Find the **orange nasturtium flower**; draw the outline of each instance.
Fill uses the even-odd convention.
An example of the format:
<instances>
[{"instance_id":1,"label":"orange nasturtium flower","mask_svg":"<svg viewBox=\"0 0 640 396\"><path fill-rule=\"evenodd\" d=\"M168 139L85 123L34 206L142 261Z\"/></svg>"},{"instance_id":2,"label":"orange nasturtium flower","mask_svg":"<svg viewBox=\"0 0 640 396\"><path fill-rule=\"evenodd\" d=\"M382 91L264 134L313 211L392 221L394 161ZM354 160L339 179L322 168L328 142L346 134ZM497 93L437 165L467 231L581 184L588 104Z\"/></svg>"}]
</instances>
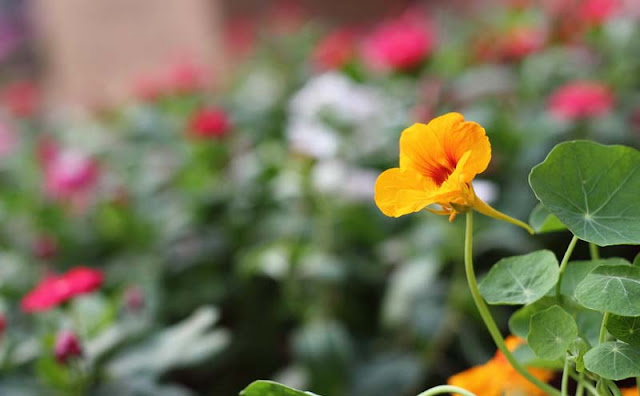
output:
<instances>
[{"instance_id":1,"label":"orange nasturtium flower","mask_svg":"<svg viewBox=\"0 0 640 396\"><path fill-rule=\"evenodd\" d=\"M622 396L638 396L638 389L636 388L627 388L625 389L620 389L622 394Z\"/></svg>"},{"instance_id":2,"label":"orange nasturtium flower","mask_svg":"<svg viewBox=\"0 0 640 396\"><path fill-rule=\"evenodd\" d=\"M399 167L386 170L378 177L375 187L375 201L380 210L387 216L396 217L426 209L437 214L449 215L449 220L453 221L458 213L464 213L472 209L489 216L518 225L533 233L532 229L524 223L495 210L476 196L472 184L474 177L486 169L491 159L491 147L483 127L476 123L464 120L460 113L449 113L431 120L428 124L417 123L403 131L400 140L400 150ZM427 207L434 204L439 205L441 209L437 210Z\"/></svg>"},{"instance_id":3,"label":"orange nasturtium flower","mask_svg":"<svg viewBox=\"0 0 640 396\"><path fill-rule=\"evenodd\" d=\"M457 386L467 390L479 396L543 396L547 394L542 391L519 374L510 364L501 352L497 351L494 357L485 364L473 367L467 370L450 377L448 381L449 385ZM536 368L528 369L532 375L545 382L551 379L554 373L548 370ZM524 343L523 339L514 336L510 336L505 340L508 349L512 351Z\"/></svg>"}]
</instances>

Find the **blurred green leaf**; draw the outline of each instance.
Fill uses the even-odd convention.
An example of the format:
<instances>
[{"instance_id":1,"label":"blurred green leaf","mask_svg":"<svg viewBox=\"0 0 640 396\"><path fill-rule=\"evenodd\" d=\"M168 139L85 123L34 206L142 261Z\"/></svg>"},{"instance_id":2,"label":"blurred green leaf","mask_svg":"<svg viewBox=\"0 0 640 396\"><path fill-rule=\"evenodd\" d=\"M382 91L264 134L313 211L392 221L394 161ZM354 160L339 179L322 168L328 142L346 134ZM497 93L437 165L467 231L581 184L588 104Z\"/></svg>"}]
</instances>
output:
<instances>
[{"instance_id":1,"label":"blurred green leaf","mask_svg":"<svg viewBox=\"0 0 640 396\"><path fill-rule=\"evenodd\" d=\"M529 222L533 229L538 233L543 233L559 231L566 230L566 226L554 215L549 212L542 204L538 204L533 210L530 215Z\"/></svg>"},{"instance_id":2,"label":"blurred green leaf","mask_svg":"<svg viewBox=\"0 0 640 396\"><path fill-rule=\"evenodd\" d=\"M252 383L246 388L240 392L240 396L309 396L314 394L307 392L302 392L275 382L262 380L259 380Z\"/></svg>"}]
</instances>

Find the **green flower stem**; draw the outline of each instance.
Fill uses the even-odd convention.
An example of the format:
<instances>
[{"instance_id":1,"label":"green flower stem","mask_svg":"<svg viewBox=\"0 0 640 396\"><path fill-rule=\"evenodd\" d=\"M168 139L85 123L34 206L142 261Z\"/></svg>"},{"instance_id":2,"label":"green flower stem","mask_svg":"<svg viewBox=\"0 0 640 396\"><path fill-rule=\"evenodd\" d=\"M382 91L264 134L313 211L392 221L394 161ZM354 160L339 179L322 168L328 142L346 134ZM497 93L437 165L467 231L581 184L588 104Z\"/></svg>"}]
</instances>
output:
<instances>
[{"instance_id":1,"label":"green flower stem","mask_svg":"<svg viewBox=\"0 0 640 396\"><path fill-rule=\"evenodd\" d=\"M603 316L600 332L599 337L599 344L605 343L607 331L606 328L609 317L609 312L605 312Z\"/></svg>"},{"instance_id":2,"label":"green flower stem","mask_svg":"<svg viewBox=\"0 0 640 396\"><path fill-rule=\"evenodd\" d=\"M418 396L429 396L441 394L450 393L460 394L464 396L476 396L475 394L462 388L456 386L444 385L440 385L442 386L437 386L429 389L419 394Z\"/></svg>"},{"instance_id":3,"label":"green flower stem","mask_svg":"<svg viewBox=\"0 0 640 396\"><path fill-rule=\"evenodd\" d=\"M479 291L473 265L472 254L473 216L473 210L466 213L466 229L464 254L465 270L470 291L476 306L488 330L496 345L514 369L521 375L537 387L548 394L554 396L562 396L558 390L535 377L519 362L515 358L506 346L505 341Z\"/></svg>"},{"instance_id":4,"label":"green flower stem","mask_svg":"<svg viewBox=\"0 0 640 396\"><path fill-rule=\"evenodd\" d=\"M589 247L591 259L593 260L597 260L601 257L600 256L598 247L599 246L593 243L589 243Z\"/></svg>"},{"instance_id":5,"label":"green flower stem","mask_svg":"<svg viewBox=\"0 0 640 396\"><path fill-rule=\"evenodd\" d=\"M621 392L617 385L612 381L608 381L607 386L608 384L609 389L612 393L615 396L622 396Z\"/></svg>"},{"instance_id":6,"label":"green flower stem","mask_svg":"<svg viewBox=\"0 0 640 396\"><path fill-rule=\"evenodd\" d=\"M576 396L583 396L584 392L584 386L585 386L583 382L584 380L584 372L581 372L579 375L578 379L576 380L577 384L576 391Z\"/></svg>"},{"instance_id":7,"label":"green flower stem","mask_svg":"<svg viewBox=\"0 0 640 396\"><path fill-rule=\"evenodd\" d=\"M562 396L568 396L568 383L570 367L569 366L569 361L568 356L565 356L561 384L561 392Z\"/></svg>"},{"instance_id":8,"label":"green flower stem","mask_svg":"<svg viewBox=\"0 0 640 396\"><path fill-rule=\"evenodd\" d=\"M555 293L557 298L560 298L561 288L561 284L564 272L578 240L578 238L574 235L569 244L560 264L559 275L557 283L556 282Z\"/></svg>"},{"instance_id":9,"label":"green flower stem","mask_svg":"<svg viewBox=\"0 0 640 396\"><path fill-rule=\"evenodd\" d=\"M570 371L569 374L578 384L579 386L578 390L580 391L581 390L580 386L581 386L588 391L591 395L595 396L599 396L599 394L597 390L589 381L584 378L584 374L580 372L580 376L579 376L572 372L574 371ZM577 393L576 396L582 396L582 394Z\"/></svg>"}]
</instances>

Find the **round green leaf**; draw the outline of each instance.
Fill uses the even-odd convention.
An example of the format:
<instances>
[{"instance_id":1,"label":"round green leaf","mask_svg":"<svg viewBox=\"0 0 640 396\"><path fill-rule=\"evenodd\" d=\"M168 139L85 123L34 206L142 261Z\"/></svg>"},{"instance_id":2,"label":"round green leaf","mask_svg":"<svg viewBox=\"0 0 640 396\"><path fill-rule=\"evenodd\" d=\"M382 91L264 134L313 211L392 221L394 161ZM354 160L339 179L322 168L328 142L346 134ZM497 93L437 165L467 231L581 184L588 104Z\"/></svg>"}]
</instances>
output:
<instances>
[{"instance_id":1,"label":"round green leaf","mask_svg":"<svg viewBox=\"0 0 640 396\"><path fill-rule=\"evenodd\" d=\"M606 342L595 347L588 351L584 356L584 362L586 369L604 378L612 380L621 380L640 375L640 349L622 342Z\"/></svg>"},{"instance_id":2,"label":"round green leaf","mask_svg":"<svg viewBox=\"0 0 640 396\"><path fill-rule=\"evenodd\" d=\"M312 393L299 391L294 389L272 381L259 380L252 383L240 393L240 396L306 396L313 395Z\"/></svg>"},{"instance_id":3,"label":"round green leaf","mask_svg":"<svg viewBox=\"0 0 640 396\"><path fill-rule=\"evenodd\" d=\"M489 304L528 304L536 301L545 295L557 282L559 269L557 259L551 251L543 250L524 255L509 257L501 260L496 263L479 285L480 292Z\"/></svg>"},{"instance_id":4,"label":"round green leaf","mask_svg":"<svg viewBox=\"0 0 640 396\"><path fill-rule=\"evenodd\" d=\"M632 148L623 146L607 146L587 141L573 141L559 144L552 150L544 161L532 169L529 178L529 182L536 196L546 208L568 227L570 231L580 239L603 246L622 244L640 244L640 207L637 203L640 190L640 152Z\"/></svg>"},{"instance_id":5,"label":"round green leaf","mask_svg":"<svg viewBox=\"0 0 640 396\"><path fill-rule=\"evenodd\" d=\"M559 231L566 230L566 226L554 215L549 212L542 204L538 204L533 210L530 215L529 222L533 229L538 233L543 233Z\"/></svg>"},{"instance_id":6,"label":"round green leaf","mask_svg":"<svg viewBox=\"0 0 640 396\"><path fill-rule=\"evenodd\" d=\"M628 265L606 265L597 267L589 273L577 287L575 293L577 300L586 307L595 310L602 312L608 312L622 316L640 316L640 267L636 267Z\"/></svg>"},{"instance_id":7,"label":"round green leaf","mask_svg":"<svg viewBox=\"0 0 640 396\"><path fill-rule=\"evenodd\" d=\"M555 305L545 310L537 313L531 317L530 330L527 339L529 347L535 352L536 356L543 359L552 360L562 357L569 348L572 342L578 338L578 328L576 323L572 316L557 305Z\"/></svg>"},{"instance_id":8,"label":"round green leaf","mask_svg":"<svg viewBox=\"0 0 640 396\"><path fill-rule=\"evenodd\" d=\"M640 317L627 317L615 315L610 315L607 322L607 331L616 338L629 344L640 348Z\"/></svg>"},{"instance_id":9,"label":"round green leaf","mask_svg":"<svg viewBox=\"0 0 640 396\"><path fill-rule=\"evenodd\" d=\"M557 304L557 300L553 297L544 297L539 300L531 304L524 306L513 313L509 320L508 325L511 333L521 338L525 339L528 337L531 318L533 315L548 308Z\"/></svg>"},{"instance_id":10,"label":"round green leaf","mask_svg":"<svg viewBox=\"0 0 640 396\"><path fill-rule=\"evenodd\" d=\"M629 262L621 258L612 258L584 261L572 261L568 263L561 281L561 293L571 297L575 297L575 291L579 283L595 268L602 265L629 265Z\"/></svg>"}]
</instances>

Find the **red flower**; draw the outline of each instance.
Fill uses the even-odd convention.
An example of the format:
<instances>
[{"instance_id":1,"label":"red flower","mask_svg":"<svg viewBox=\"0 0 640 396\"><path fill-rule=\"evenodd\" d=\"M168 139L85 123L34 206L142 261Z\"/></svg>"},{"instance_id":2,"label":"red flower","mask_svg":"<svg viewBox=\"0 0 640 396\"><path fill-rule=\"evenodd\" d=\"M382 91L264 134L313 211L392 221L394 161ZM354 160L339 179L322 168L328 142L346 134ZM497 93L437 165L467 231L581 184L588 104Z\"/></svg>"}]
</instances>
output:
<instances>
[{"instance_id":1,"label":"red flower","mask_svg":"<svg viewBox=\"0 0 640 396\"><path fill-rule=\"evenodd\" d=\"M418 67L431 53L435 45L435 34L433 30L425 20L414 15L405 15L397 19L389 21L378 27L365 41L363 48L363 56L370 66L377 69L406 71Z\"/></svg>"},{"instance_id":2,"label":"red flower","mask_svg":"<svg viewBox=\"0 0 640 396\"><path fill-rule=\"evenodd\" d=\"M125 291L124 298L125 306L132 312L136 313L140 311L144 308L145 302L144 294L141 288L137 286L131 286Z\"/></svg>"},{"instance_id":3,"label":"red flower","mask_svg":"<svg viewBox=\"0 0 640 396\"><path fill-rule=\"evenodd\" d=\"M7 323L5 315L0 313L0 335L1 337L4 333L6 329L7 325Z\"/></svg>"},{"instance_id":4,"label":"red flower","mask_svg":"<svg viewBox=\"0 0 640 396\"><path fill-rule=\"evenodd\" d=\"M324 70L329 70L338 69L344 66L351 61L354 56L355 50L355 36L354 32L348 29L338 29L323 38L315 47L312 56L312 62L317 69Z\"/></svg>"},{"instance_id":5,"label":"red flower","mask_svg":"<svg viewBox=\"0 0 640 396\"><path fill-rule=\"evenodd\" d=\"M208 108L206 109L202 109L194 113L189 122L188 133L191 136L197 139L223 138L227 134L231 127L231 123L227 114L224 110L217 108Z\"/></svg>"},{"instance_id":6,"label":"red flower","mask_svg":"<svg viewBox=\"0 0 640 396\"><path fill-rule=\"evenodd\" d=\"M65 364L72 358L82 356L83 352L80 342L76 334L70 330L62 330L57 335L54 348L54 354L56 359L59 364Z\"/></svg>"},{"instance_id":7,"label":"red flower","mask_svg":"<svg viewBox=\"0 0 640 396\"><path fill-rule=\"evenodd\" d=\"M590 25L600 25L604 23L619 10L621 5L619 0L584 0L579 3L578 12L581 20Z\"/></svg>"},{"instance_id":8,"label":"red flower","mask_svg":"<svg viewBox=\"0 0 640 396\"><path fill-rule=\"evenodd\" d=\"M609 113L614 103L614 98L612 93L606 85L596 81L577 81L563 86L556 90L549 99L548 106L551 113L558 118L571 120L589 117L600 116Z\"/></svg>"},{"instance_id":9,"label":"red flower","mask_svg":"<svg viewBox=\"0 0 640 396\"><path fill-rule=\"evenodd\" d=\"M39 103L39 94L35 85L28 81L16 81L7 86L2 93L2 100L3 104L14 117L25 118L32 116L37 110Z\"/></svg>"},{"instance_id":10,"label":"red flower","mask_svg":"<svg viewBox=\"0 0 640 396\"><path fill-rule=\"evenodd\" d=\"M77 267L61 275L53 275L45 278L30 292L22 299L21 306L23 311L28 312L36 312L48 310L78 295L89 293L99 288L103 282L104 276L102 272L97 270L85 267Z\"/></svg>"}]
</instances>

